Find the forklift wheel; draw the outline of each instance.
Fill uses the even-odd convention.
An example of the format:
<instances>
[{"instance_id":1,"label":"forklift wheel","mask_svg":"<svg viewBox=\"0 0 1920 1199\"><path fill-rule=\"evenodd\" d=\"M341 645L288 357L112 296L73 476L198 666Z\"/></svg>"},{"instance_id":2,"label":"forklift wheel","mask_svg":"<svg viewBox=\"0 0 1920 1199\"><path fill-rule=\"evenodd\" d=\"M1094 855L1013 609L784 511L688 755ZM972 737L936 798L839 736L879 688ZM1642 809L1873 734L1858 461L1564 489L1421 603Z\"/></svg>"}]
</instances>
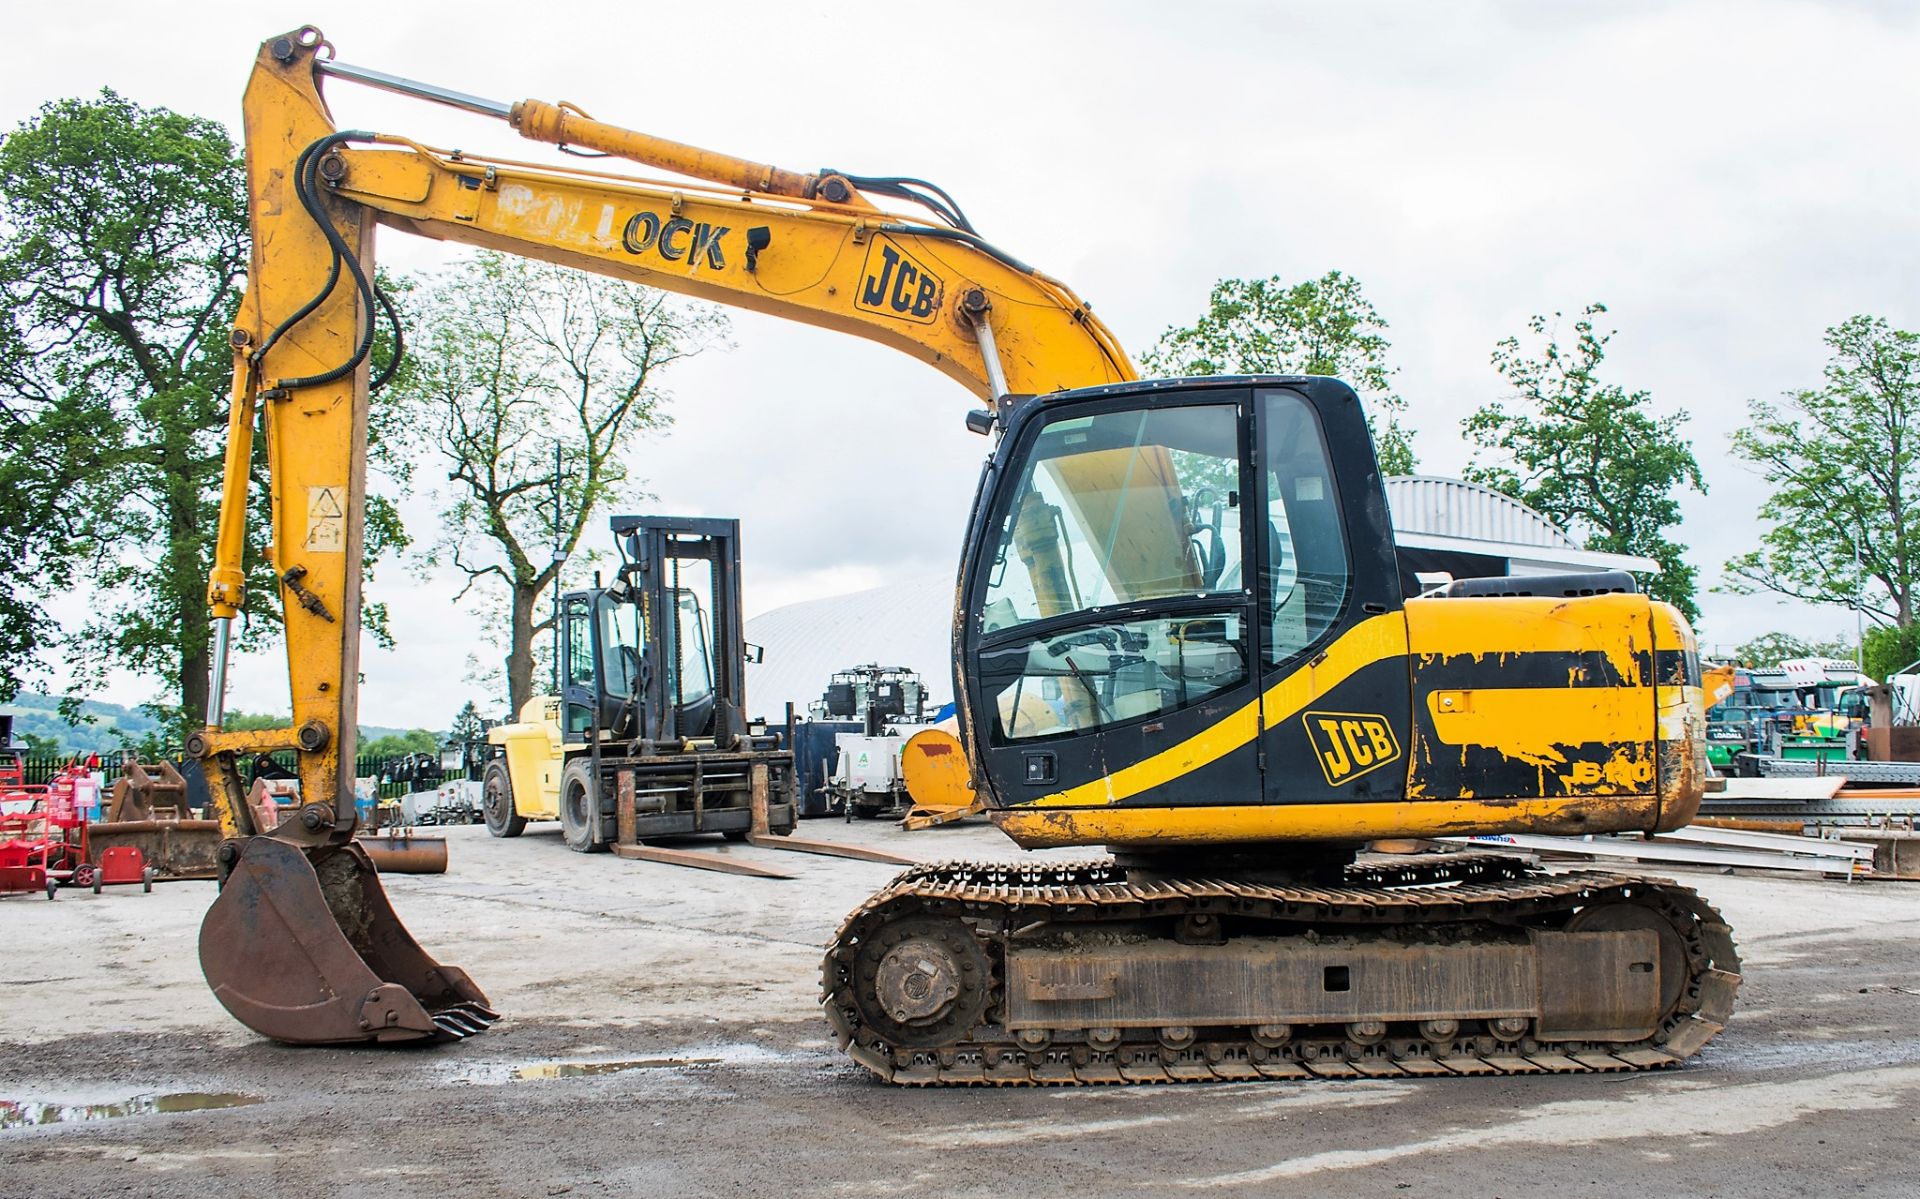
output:
<instances>
[{"instance_id":1,"label":"forklift wheel","mask_svg":"<svg viewBox=\"0 0 1920 1199\"><path fill-rule=\"evenodd\" d=\"M58 883L56 879L49 877L45 880L46 895L49 901L55 900L58 887Z\"/></svg>"},{"instance_id":2,"label":"forklift wheel","mask_svg":"<svg viewBox=\"0 0 1920 1199\"><path fill-rule=\"evenodd\" d=\"M104 872L95 871L92 881L92 892L97 895L102 893L104 882Z\"/></svg>"},{"instance_id":3,"label":"forklift wheel","mask_svg":"<svg viewBox=\"0 0 1920 1199\"><path fill-rule=\"evenodd\" d=\"M143 868L142 874L143 892L147 893L151 893L155 876L155 870L151 865Z\"/></svg>"},{"instance_id":4,"label":"forklift wheel","mask_svg":"<svg viewBox=\"0 0 1920 1199\"><path fill-rule=\"evenodd\" d=\"M743 842L747 840L748 834L748 830L723 830L722 835L725 840L729 842Z\"/></svg>"},{"instance_id":5,"label":"forklift wheel","mask_svg":"<svg viewBox=\"0 0 1920 1199\"><path fill-rule=\"evenodd\" d=\"M99 880L102 873L91 864L84 862L75 867L70 881L72 885L83 888L92 887L97 893L99 886Z\"/></svg>"}]
</instances>

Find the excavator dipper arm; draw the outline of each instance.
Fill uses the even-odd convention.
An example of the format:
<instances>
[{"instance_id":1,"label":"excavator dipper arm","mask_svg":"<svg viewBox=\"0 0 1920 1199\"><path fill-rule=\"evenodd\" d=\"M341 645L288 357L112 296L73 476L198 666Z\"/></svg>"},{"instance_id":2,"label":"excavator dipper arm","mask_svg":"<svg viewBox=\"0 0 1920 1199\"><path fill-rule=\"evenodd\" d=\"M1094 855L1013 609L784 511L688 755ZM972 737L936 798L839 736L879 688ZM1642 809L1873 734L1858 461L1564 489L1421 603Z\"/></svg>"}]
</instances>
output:
<instances>
[{"instance_id":1,"label":"excavator dipper arm","mask_svg":"<svg viewBox=\"0 0 1920 1199\"><path fill-rule=\"evenodd\" d=\"M1111 335L1066 286L988 246L938 190L899 179L864 180L869 191L922 204L928 217L886 211L846 174L789 172L595 122L572 105L486 100L331 61L332 46L309 26L263 43L244 97L246 164L253 238L249 288L233 333L234 377L220 521L208 596L218 630L209 727L188 745L204 762L225 832L222 893L201 931L202 966L221 1001L244 1023L273 1038L301 1044L459 1036L484 1028L494 1016L466 975L427 956L398 922L355 837L354 776L368 406L375 322L387 315L372 283L376 226L514 253L866 337L927 361L984 399L1133 379L1133 368ZM294 727L261 733L220 730L231 624L242 604L247 487L256 424L265 438L272 516L271 564L281 583ZM337 130L319 89L329 75L500 118L527 138L683 176L677 181L439 151L399 136ZM286 816L246 795L235 762L241 754L287 750L297 754L301 804Z\"/></svg>"}]
</instances>

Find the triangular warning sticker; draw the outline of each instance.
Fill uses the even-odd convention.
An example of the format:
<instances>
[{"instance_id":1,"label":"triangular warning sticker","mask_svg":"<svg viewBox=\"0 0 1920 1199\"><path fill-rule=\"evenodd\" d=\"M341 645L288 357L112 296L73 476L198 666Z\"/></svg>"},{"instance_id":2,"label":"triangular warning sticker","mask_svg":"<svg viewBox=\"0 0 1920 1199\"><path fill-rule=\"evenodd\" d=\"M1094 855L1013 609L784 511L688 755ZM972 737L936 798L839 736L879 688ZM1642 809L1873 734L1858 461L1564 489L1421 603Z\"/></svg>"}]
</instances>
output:
<instances>
[{"instance_id":1,"label":"triangular warning sticker","mask_svg":"<svg viewBox=\"0 0 1920 1199\"><path fill-rule=\"evenodd\" d=\"M313 488L309 515L315 518L338 517L343 515L337 499L335 489L327 487Z\"/></svg>"}]
</instances>

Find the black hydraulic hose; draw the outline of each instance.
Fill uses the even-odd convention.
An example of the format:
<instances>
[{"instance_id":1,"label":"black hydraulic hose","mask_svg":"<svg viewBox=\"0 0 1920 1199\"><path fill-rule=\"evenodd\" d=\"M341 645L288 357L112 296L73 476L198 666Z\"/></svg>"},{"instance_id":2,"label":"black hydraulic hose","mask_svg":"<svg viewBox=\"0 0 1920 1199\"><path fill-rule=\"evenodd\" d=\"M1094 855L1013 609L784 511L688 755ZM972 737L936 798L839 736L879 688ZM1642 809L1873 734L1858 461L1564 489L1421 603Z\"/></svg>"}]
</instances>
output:
<instances>
[{"instance_id":1,"label":"black hydraulic hose","mask_svg":"<svg viewBox=\"0 0 1920 1199\"><path fill-rule=\"evenodd\" d=\"M263 360L266 353L290 330L301 322L315 310L330 296L339 279L341 260L337 251L333 256L328 279L316 295L278 325L252 353L251 358L256 365ZM294 176L296 181L303 177L315 150L318 141L304 149L296 161Z\"/></svg>"},{"instance_id":2,"label":"black hydraulic hose","mask_svg":"<svg viewBox=\"0 0 1920 1199\"><path fill-rule=\"evenodd\" d=\"M327 152L348 141L371 139L372 134L356 131L341 131L323 138L312 147L306 172L296 172L295 181L296 193L332 249L336 263L344 262L365 307L367 316L358 344L346 361L320 373L280 381L279 386L290 389L318 386L338 380L355 370L370 354L375 333L374 312L376 301L373 287L357 259L329 218L316 192L318 164Z\"/></svg>"},{"instance_id":3,"label":"black hydraulic hose","mask_svg":"<svg viewBox=\"0 0 1920 1199\"><path fill-rule=\"evenodd\" d=\"M318 162L334 147L353 140L370 140L374 135L359 131L340 131L318 140L306 149L296 164L294 185L297 197L327 241L334 258L327 283L320 292L271 335L271 343L322 304L337 285L340 265L345 264L368 314L355 350L345 362L320 373L278 381L280 387L290 389L319 386L344 377L365 361L371 352L375 329L374 308L379 301L376 291L359 262L329 218L317 193ZM383 384L398 364L397 355L382 376ZM389 303L387 310L397 330L398 323Z\"/></svg>"},{"instance_id":4,"label":"black hydraulic hose","mask_svg":"<svg viewBox=\"0 0 1920 1199\"><path fill-rule=\"evenodd\" d=\"M387 292L375 285L375 295L389 323L393 341L392 348L388 360L370 384L370 392L377 392L384 388L397 372L405 353L404 331L396 308Z\"/></svg>"},{"instance_id":5,"label":"black hydraulic hose","mask_svg":"<svg viewBox=\"0 0 1920 1199\"><path fill-rule=\"evenodd\" d=\"M1023 274L1034 275L1039 274L1035 269L994 246L973 233L958 229L948 229L927 225L890 222L878 227L884 232L942 239L959 242L970 246Z\"/></svg>"},{"instance_id":6,"label":"black hydraulic hose","mask_svg":"<svg viewBox=\"0 0 1920 1199\"><path fill-rule=\"evenodd\" d=\"M956 227L969 233L976 232L952 196L937 185L925 180L903 176L860 176L838 172L842 174L859 189L909 200L929 209ZM923 188L937 196L937 200L921 193L915 188Z\"/></svg>"}]
</instances>

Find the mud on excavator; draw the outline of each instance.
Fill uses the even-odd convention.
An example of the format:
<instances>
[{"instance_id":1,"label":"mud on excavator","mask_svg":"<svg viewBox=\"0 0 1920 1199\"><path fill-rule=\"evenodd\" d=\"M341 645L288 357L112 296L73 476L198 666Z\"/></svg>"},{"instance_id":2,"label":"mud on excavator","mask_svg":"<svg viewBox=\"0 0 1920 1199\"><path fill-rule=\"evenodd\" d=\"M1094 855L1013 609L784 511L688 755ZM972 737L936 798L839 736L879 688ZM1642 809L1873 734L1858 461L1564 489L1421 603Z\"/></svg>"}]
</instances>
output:
<instances>
[{"instance_id":1,"label":"mud on excavator","mask_svg":"<svg viewBox=\"0 0 1920 1199\"><path fill-rule=\"evenodd\" d=\"M236 611L255 414L264 413L296 728L253 735L215 732L197 738L227 826L226 885L202 928L202 963L217 995L250 1028L293 1042L462 1036L493 1019L477 987L414 945L349 842L368 362L382 302L371 280L374 225L515 252L870 338L928 361L986 402L965 423L992 438L957 580L953 671L970 779L995 824L1022 846L1107 846L1112 856L1083 864L966 863L910 869L850 915L824 954L821 999L830 1024L855 1061L894 1083L1049 1083L1618 1070L1665 1066L1697 1052L1729 1018L1741 970L1727 924L1691 890L1608 873L1549 874L1512 859L1463 854L1380 861L1359 855L1369 840L1521 832L1670 831L1696 813L1704 771L1700 667L1691 630L1672 606L1580 584L1518 598L1466 579L1436 597L1403 597L1384 490L1358 397L1335 379L1285 376L1141 381L1109 332L1068 288L983 240L947 193L909 177L785 171L618 128L565 105L499 102L344 64L311 27L263 44L244 105L254 260L238 325L225 493L210 600L222 631ZM319 92L322 79L349 80L504 120L524 137L672 173L674 181L438 150L397 135L336 130ZM236 751L296 748L306 804L270 836L251 836L230 764ZM220 633L214 696L222 695L226 641Z\"/></svg>"}]
</instances>

